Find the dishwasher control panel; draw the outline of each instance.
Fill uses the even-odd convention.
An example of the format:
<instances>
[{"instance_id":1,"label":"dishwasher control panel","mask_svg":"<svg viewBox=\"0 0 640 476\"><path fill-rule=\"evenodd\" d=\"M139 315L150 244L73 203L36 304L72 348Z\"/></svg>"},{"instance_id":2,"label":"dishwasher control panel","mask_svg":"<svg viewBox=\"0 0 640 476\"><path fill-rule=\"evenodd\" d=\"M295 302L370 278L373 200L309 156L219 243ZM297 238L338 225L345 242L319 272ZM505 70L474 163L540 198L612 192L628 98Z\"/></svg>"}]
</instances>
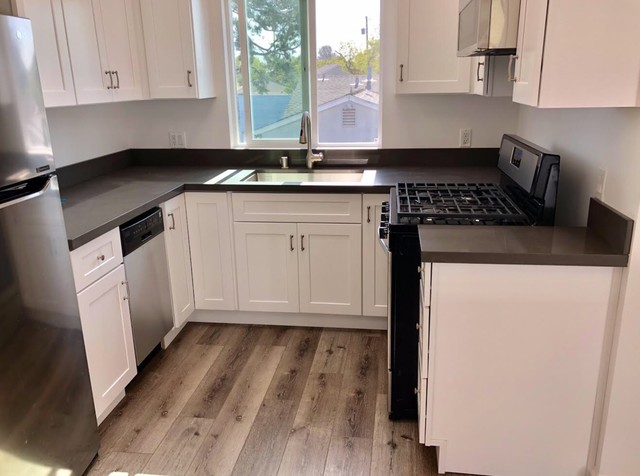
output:
<instances>
[{"instance_id":1,"label":"dishwasher control panel","mask_svg":"<svg viewBox=\"0 0 640 476\"><path fill-rule=\"evenodd\" d=\"M123 253L124 257L134 251L150 240L164 231L164 226L163 222L162 211L159 207L156 207L120 226L120 231Z\"/></svg>"}]
</instances>

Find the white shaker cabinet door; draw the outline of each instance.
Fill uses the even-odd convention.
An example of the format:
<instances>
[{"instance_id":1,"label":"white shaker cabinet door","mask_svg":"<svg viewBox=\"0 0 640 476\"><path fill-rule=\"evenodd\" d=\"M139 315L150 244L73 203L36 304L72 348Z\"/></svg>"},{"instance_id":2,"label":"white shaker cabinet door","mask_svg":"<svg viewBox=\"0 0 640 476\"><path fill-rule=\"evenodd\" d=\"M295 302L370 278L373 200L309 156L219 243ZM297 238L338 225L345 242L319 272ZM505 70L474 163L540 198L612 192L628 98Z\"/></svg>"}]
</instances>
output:
<instances>
[{"instance_id":1,"label":"white shaker cabinet door","mask_svg":"<svg viewBox=\"0 0 640 476\"><path fill-rule=\"evenodd\" d=\"M149 74L150 94L152 98L192 98L197 96L197 82L194 52L191 0L141 0L145 44Z\"/></svg>"},{"instance_id":2,"label":"white shaker cabinet door","mask_svg":"<svg viewBox=\"0 0 640 476\"><path fill-rule=\"evenodd\" d=\"M388 282L388 256L378 242L378 228L380 224L382 209L382 202L389 200L389 195L363 195L363 224L362 274L363 316L387 316Z\"/></svg>"},{"instance_id":3,"label":"white shaker cabinet door","mask_svg":"<svg viewBox=\"0 0 640 476\"><path fill-rule=\"evenodd\" d=\"M110 102L113 100L112 77L104 49L102 29L95 22L92 2L87 0L62 0L64 10L69 49L78 104L86 104Z\"/></svg>"},{"instance_id":4,"label":"white shaker cabinet door","mask_svg":"<svg viewBox=\"0 0 640 476\"><path fill-rule=\"evenodd\" d=\"M17 14L30 19L32 23L36 55L42 88L46 107L73 105L77 104L75 92L61 0L15 0Z\"/></svg>"},{"instance_id":5,"label":"white shaker cabinet door","mask_svg":"<svg viewBox=\"0 0 640 476\"><path fill-rule=\"evenodd\" d=\"M314 224L298 223L299 241L298 245L300 300L300 311L304 313L322 313L329 314L362 315L362 274L361 261L362 255L361 224Z\"/></svg>"},{"instance_id":6,"label":"white shaker cabinet door","mask_svg":"<svg viewBox=\"0 0 640 476\"><path fill-rule=\"evenodd\" d=\"M244 223L238 222L234 224L235 235L239 306L240 310L252 311L299 312L298 285L298 255L297 228L295 223Z\"/></svg>"},{"instance_id":7,"label":"white shaker cabinet door","mask_svg":"<svg viewBox=\"0 0 640 476\"><path fill-rule=\"evenodd\" d=\"M193 283L191 263L191 255L189 245L189 235L187 225L186 203L184 193L162 204L165 233L165 241L167 253L173 311L174 327L178 328L184 324L195 308Z\"/></svg>"},{"instance_id":8,"label":"white shaker cabinet door","mask_svg":"<svg viewBox=\"0 0 640 476\"><path fill-rule=\"evenodd\" d=\"M538 106L541 80L543 54L544 50L548 0L521 0L517 50L516 56L512 58L513 64L513 78L514 82L513 97L514 102L532 106Z\"/></svg>"},{"instance_id":9,"label":"white shaker cabinet door","mask_svg":"<svg viewBox=\"0 0 640 476\"><path fill-rule=\"evenodd\" d=\"M96 413L99 422L103 419L107 411L137 373L136 363L126 284L124 265L120 266L78 294L79 310Z\"/></svg>"},{"instance_id":10,"label":"white shaker cabinet door","mask_svg":"<svg viewBox=\"0 0 640 476\"><path fill-rule=\"evenodd\" d=\"M186 196L190 249L191 249L196 309L217 310L236 310L234 262L233 258L228 198L226 193L210 193L188 192Z\"/></svg>"},{"instance_id":11,"label":"white shaker cabinet door","mask_svg":"<svg viewBox=\"0 0 640 476\"><path fill-rule=\"evenodd\" d=\"M397 36L396 93L469 93L470 83L470 58L458 58L457 53L458 19L458 2L450 0L397 0L398 13Z\"/></svg>"},{"instance_id":12,"label":"white shaker cabinet door","mask_svg":"<svg viewBox=\"0 0 640 476\"><path fill-rule=\"evenodd\" d=\"M101 54L106 54L106 62L113 77L113 101L125 101L141 99L144 97L143 77L143 70L138 48L138 33L141 28L139 13L139 4L130 0L92 0L95 22L98 30L102 29L102 34L98 34Z\"/></svg>"}]
</instances>

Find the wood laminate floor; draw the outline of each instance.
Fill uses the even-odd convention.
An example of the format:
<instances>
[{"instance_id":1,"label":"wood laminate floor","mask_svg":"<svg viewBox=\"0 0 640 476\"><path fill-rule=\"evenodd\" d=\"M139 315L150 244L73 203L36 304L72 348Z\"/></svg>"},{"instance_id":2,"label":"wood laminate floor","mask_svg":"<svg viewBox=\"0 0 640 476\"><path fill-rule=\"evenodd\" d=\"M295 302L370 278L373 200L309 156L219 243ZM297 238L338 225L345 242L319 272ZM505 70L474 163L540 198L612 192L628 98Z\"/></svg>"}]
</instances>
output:
<instances>
[{"instance_id":1,"label":"wood laminate floor","mask_svg":"<svg viewBox=\"0 0 640 476\"><path fill-rule=\"evenodd\" d=\"M391 422L387 416L386 333L378 331L367 331L204 324L190 323L167 350L156 354L128 387L126 397L100 427L101 447L99 455L87 475L144 475L437 475L435 451L418 443L417 424L411 421Z\"/></svg>"}]
</instances>

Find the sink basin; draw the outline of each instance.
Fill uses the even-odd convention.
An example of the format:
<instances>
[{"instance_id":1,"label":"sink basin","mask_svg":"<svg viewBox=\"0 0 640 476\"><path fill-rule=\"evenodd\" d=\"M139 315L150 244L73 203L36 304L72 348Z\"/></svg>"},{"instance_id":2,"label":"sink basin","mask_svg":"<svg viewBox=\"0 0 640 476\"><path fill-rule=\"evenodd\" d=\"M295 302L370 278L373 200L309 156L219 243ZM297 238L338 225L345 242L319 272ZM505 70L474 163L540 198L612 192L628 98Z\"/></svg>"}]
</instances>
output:
<instances>
[{"instance_id":1,"label":"sink basin","mask_svg":"<svg viewBox=\"0 0 640 476\"><path fill-rule=\"evenodd\" d=\"M262 170L255 170L243 171L234 175L223 182L226 183L248 183L282 184L287 183L292 184L343 184L370 185L374 183L376 170L355 170L333 169L317 169L313 170L303 169L264 169Z\"/></svg>"}]
</instances>

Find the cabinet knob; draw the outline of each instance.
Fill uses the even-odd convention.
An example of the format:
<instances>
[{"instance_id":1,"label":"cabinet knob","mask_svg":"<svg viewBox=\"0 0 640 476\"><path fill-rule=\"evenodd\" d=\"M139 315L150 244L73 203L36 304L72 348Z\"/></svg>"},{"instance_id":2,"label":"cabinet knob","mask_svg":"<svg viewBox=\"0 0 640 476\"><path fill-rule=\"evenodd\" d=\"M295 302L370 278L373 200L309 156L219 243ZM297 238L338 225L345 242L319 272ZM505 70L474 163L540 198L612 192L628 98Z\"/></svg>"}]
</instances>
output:
<instances>
[{"instance_id":1,"label":"cabinet knob","mask_svg":"<svg viewBox=\"0 0 640 476\"><path fill-rule=\"evenodd\" d=\"M416 323L416 330L417 330L419 331L421 327L419 323Z\"/></svg>"},{"instance_id":2,"label":"cabinet knob","mask_svg":"<svg viewBox=\"0 0 640 476\"><path fill-rule=\"evenodd\" d=\"M421 266L418 266L417 269L418 274L421 274L422 270Z\"/></svg>"},{"instance_id":3,"label":"cabinet knob","mask_svg":"<svg viewBox=\"0 0 640 476\"><path fill-rule=\"evenodd\" d=\"M414 389L414 394L417 395L419 394L419 391L417 387L415 388Z\"/></svg>"},{"instance_id":4,"label":"cabinet knob","mask_svg":"<svg viewBox=\"0 0 640 476\"><path fill-rule=\"evenodd\" d=\"M105 261L105 255L103 254L97 256L97 260L101 261Z\"/></svg>"}]
</instances>

